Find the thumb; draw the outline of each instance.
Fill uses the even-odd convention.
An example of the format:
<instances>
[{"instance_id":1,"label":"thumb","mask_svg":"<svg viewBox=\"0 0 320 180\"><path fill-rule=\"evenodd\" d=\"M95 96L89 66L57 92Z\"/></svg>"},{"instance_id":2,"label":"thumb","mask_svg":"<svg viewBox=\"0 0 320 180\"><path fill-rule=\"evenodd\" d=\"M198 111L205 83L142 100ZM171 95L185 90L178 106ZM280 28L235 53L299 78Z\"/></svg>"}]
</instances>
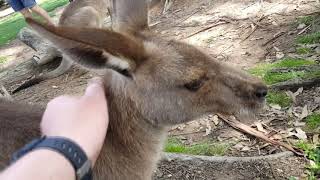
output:
<instances>
[{"instance_id":1,"label":"thumb","mask_svg":"<svg viewBox=\"0 0 320 180\"><path fill-rule=\"evenodd\" d=\"M86 88L84 96L83 95L82 99L92 99L101 101L102 99L104 100L106 99L105 94L104 86L102 78L96 77L92 79L91 79L88 84L88 87Z\"/></svg>"}]
</instances>

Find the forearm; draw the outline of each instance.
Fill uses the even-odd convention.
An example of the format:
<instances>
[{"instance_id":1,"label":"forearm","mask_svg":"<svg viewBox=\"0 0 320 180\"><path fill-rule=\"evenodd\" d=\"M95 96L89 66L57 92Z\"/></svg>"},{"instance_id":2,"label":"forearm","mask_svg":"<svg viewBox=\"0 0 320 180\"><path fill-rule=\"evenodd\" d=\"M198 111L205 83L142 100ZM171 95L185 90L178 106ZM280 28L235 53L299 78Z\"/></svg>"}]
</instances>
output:
<instances>
[{"instance_id":1,"label":"forearm","mask_svg":"<svg viewBox=\"0 0 320 180\"><path fill-rule=\"evenodd\" d=\"M3 172L0 175L0 180L13 180L17 179L32 180L75 180L75 171L72 166L70 162L64 157L60 154L51 150L39 149L34 151L27 154Z\"/></svg>"}]
</instances>

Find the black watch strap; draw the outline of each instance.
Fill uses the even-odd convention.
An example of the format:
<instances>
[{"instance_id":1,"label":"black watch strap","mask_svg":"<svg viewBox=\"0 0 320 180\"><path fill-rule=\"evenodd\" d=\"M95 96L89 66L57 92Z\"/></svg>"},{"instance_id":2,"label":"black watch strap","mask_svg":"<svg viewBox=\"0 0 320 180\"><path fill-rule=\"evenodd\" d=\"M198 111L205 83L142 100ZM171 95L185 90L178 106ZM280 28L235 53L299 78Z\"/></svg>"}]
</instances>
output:
<instances>
[{"instance_id":1,"label":"black watch strap","mask_svg":"<svg viewBox=\"0 0 320 180\"><path fill-rule=\"evenodd\" d=\"M12 160L13 162L19 159L27 153L36 149L44 148L46 149L50 149L54 151L58 152L63 155L66 159L68 159L74 168L76 172L76 174L77 180L91 180L92 176L91 163L87 156L80 146L79 146L74 142L68 139L59 137L42 137L42 138L34 140L18 151L14 154Z\"/></svg>"}]
</instances>

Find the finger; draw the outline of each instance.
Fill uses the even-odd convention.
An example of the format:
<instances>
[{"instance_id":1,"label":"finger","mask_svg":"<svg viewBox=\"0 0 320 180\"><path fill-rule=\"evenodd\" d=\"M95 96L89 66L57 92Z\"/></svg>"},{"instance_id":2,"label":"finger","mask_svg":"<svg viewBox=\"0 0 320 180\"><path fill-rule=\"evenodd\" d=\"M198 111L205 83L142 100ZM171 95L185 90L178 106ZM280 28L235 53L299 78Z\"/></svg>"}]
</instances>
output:
<instances>
[{"instance_id":1,"label":"finger","mask_svg":"<svg viewBox=\"0 0 320 180\"><path fill-rule=\"evenodd\" d=\"M95 77L89 81L88 87L86 89L84 96L82 98L86 100L86 99L97 100L105 100L105 93L103 81L101 78Z\"/></svg>"}]
</instances>

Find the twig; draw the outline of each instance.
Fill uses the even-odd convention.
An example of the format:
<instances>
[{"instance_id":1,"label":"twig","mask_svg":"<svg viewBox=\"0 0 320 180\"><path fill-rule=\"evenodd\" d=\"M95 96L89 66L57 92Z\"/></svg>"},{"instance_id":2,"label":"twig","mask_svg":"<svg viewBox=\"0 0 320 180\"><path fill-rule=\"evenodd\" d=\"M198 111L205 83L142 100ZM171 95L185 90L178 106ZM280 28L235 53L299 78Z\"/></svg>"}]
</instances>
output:
<instances>
[{"instance_id":1,"label":"twig","mask_svg":"<svg viewBox=\"0 0 320 180\"><path fill-rule=\"evenodd\" d=\"M13 99L12 98L12 96L10 94L3 85L1 85L1 89L3 93L3 97L9 100ZM1 97L1 92L0 95Z\"/></svg>"},{"instance_id":2,"label":"twig","mask_svg":"<svg viewBox=\"0 0 320 180\"><path fill-rule=\"evenodd\" d=\"M274 35L274 37L270 39L261 46L266 46L266 45L280 37L286 33L282 31Z\"/></svg>"},{"instance_id":3,"label":"twig","mask_svg":"<svg viewBox=\"0 0 320 180\"><path fill-rule=\"evenodd\" d=\"M283 82L278 83L270 86L269 88L275 90L295 90L301 87L304 87L305 89L320 85L320 79L319 77L317 78L312 78L304 80L299 79L291 80Z\"/></svg>"},{"instance_id":4,"label":"twig","mask_svg":"<svg viewBox=\"0 0 320 180\"><path fill-rule=\"evenodd\" d=\"M309 28L311 27L311 24L309 25L300 31L297 35L301 35L303 33Z\"/></svg>"},{"instance_id":5,"label":"twig","mask_svg":"<svg viewBox=\"0 0 320 180\"><path fill-rule=\"evenodd\" d=\"M208 30L219 25L226 24L230 22L223 21L221 22L219 22L217 23L204 28L194 33L183 38L181 39L186 39L191 37L200 33Z\"/></svg>"},{"instance_id":6,"label":"twig","mask_svg":"<svg viewBox=\"0 0 320 180\"><path fill-rule=\"evenodd\" d=\"M199 12L201 9L200 7L199 9L198 9L189 15L178 22L173 26L176 26L185 21L191 17L195 14Z\"/></svg>"},{"instance_id":7,"label":"twig","mask_svg":"<svg viewBox=\"0 0 320 180\"><path fill-rule=\"evenodd\" d=\"M256 21L255 21L248 19L252 22L251 27L253 27L251 32L243 39L240 41L242 42L249 38L257 29L257 27L264 27L258 23L260 22L265 18L268 16L262 16Z\"/></svg>"},{"instance_id":8,"label":"twig","mask_svg":"<svg viewBox=\"0 0 320 180\"><path fill-rule=\"evenodd\" d=\"M229 118L223 115L219 114L218 115L218 116L232 127L246 133L256 137L272 144L277 146L281 146L291 151L297 155L302 156L304 156L303 152L301 150L291 146L288 144L270 139L262 133L254 129L249 126L242 123L238 121L234 118Z\"/></svg>"},{"instance_id":9,"label":"twig","mask_svg":"<svg viewBox=\"0 0 320 180\"><path fill-rule=\"evenodd\" d=\"M245 41L247 39L256 31L258 26L256 25L251 24L253 25L252 31L244 38L239 42L241 42Z\"/></svg>"}]
</instances>

